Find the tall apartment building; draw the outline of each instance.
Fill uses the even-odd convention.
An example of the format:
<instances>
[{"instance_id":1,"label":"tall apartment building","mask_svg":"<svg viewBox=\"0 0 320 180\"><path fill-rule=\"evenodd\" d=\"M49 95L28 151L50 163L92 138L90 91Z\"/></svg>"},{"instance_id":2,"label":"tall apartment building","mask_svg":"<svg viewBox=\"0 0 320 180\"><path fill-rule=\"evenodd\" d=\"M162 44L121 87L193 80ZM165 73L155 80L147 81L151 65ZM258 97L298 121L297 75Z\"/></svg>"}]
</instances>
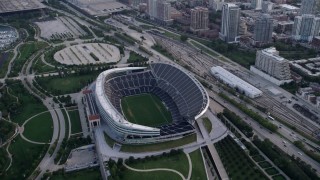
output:
<instances>
[{"instance_id":1,"label":"tall apartment building","mask_svg":"<svg viewBox=\"0 0 320 180\"><path fill-rule=\"evenodd\" d=\"M157 0L149 0L147 1L147 5L148 7L147 12L150 17L150 19L153 19L157 17Z\"/></svg>"},{"instance_id":2,"label":"tall apartment building","mask_svg":"<svg viewBox=\"0 0 320 180\"><path fill-rule=\"evenodd\" d=\"M273 18L268 14L262 14L257 20L256 18L254 29L254 33L253 37L254 43L252 44L257 45L267 44L270 43L272 41L273 23Z\"/></svg>"},{"instance_id":3,"label":"tall apartment building","mask_svg":"<svg viewBox=\"0 0 320 180\"><path fill-rule=\"evenodd\" d=\"M263 1L262 4L262 13L270 13L273 9L274 3L273 3L269 1Z\"/></svg>"},{"instance_id":4,"label":"tall apartment building","mask_svg":"<svg viewBox=\"0 0 320 180\"><path fill-rule=\"evenodd\" d=\"M301 16L296 16L294 22L292 33L292 38L298 41L308 41L308 42L312 41L313 37L319 35L320 25L320 18L310 14L304 14Z\"/></svg>"},{"instance_id":5,"label":"tall apartment building","mask_svg":"<svg viewBox=\"0 0 320 180\"><path fill-rule=\"evenodd\" d=\"M209 0L209 8L215 11L222 10L222 5L224 4L224 0Z\"/></svg>"},{"instance_id":6,"label":"tall apartment building","mask_svg":"<svg viewBox=\"0 0 320 180\"><path fill-rule=\"evenodd\" d=\"M287 80L291 79L290 69L289 65L289 61L279 55L279 51L277 51L273 46L269 48L257 51L256 59L255 64L255 68L256 68L279 80Z\"/></svg>"},{"instance_id":7,"label":"tall apartment building","mask_svg":"<svg viewBox=\"0 0 320 180\"><path fill-rule=\"evenodd\" d=\"M171 11L171 4L167 2L164 0L158 0L157 5L157 19L164 22L170 21L171 19L170 15Z\"/></svg>"},{"instance_id":8,"label":"tall apartment building","mask_svg":"<svg viewBox=\"0 0 320 180\"><path fill-rule=\"evenodd\" d=\"M238 35L239 29L240 9L237 5L231 3L227 3L222 5L222 21L221 28L219 34L220 39L226 42L230 43L234 43L238 42L239 37Z\"/></svg>"},{"instance_id":9,"label":"tall apartment building","mask_svg":"<svg viewBox=\"0 0 320 180\"><path fill-rule=\"evenodd\" d=\"M150 19L159 21L165 23L171 20L170 14L171 12L171 7L170 3L166 2L166 0L148 0L147 7L148 5L148 10L147 12L150 18Z\"/></svg>"},{"instance_id":10,"label":"tall apartment building","mask_svg":"<svg viewBox=\"0 0 320 180\"><path fill-rule=\"evenodd\" d=\"M201 7L197 7L192 9L191 10L191 19L190 30L193 31L206 30L208 29L209 17L209 12L207 8Z\"/></svg>"},{"instance_id":11,"label":"tall apartment building","mask_svg":"<svg viewBox=\"0 0 320 180\"><path fill-rule=\"evenodd\" d=\"M262 0L251 0L251 6L253 9L260 10L262 9Z\"/></svg>"},{"instance_id":12,"label":"tall apartment building","mask_svg":"<svg viewBox=\"0 0 320 180\"><path fill-rule=\"evenodd\" d=\"M300 13L301 15L306 14L314 14L316 10L317 6L317 1L319 0L302 0L301 3Z\"/></svg>"}]
</instances>

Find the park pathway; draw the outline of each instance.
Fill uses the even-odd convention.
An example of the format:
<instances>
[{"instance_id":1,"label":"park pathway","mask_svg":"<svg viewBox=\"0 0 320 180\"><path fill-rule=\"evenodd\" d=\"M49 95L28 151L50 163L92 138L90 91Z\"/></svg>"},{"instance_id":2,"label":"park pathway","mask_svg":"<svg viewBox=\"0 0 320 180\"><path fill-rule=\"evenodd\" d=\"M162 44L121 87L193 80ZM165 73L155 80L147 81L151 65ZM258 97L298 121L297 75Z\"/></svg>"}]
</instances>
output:
<instances>
[{"instance_id":1,"label":"park pathway","mask_svg":"<svg viewBox=\"0 0 320 180\"><path fill-rule=\"evenodd\" d=\"M147 169L137 169L130 167L124 163L123 164L127 169L138 172L146 172L161 171L167 171L175 173L179 175L183 180L187 180L181 173L175 170L171 169L163 168Z\"/></svg>"},{"instance_id":2,"label":"park pathway","mask_svg":"<svg viewBox=\"0 0 320 180\"><path fill-rule=\"evenodd\" d=\"M190 180L191 178L192 172L192 167L193 169L192 164L192 162L189 154L187 153L185 153L187 157L189 165L189 170L187 180Z\"/></svg>"}]
</instances>

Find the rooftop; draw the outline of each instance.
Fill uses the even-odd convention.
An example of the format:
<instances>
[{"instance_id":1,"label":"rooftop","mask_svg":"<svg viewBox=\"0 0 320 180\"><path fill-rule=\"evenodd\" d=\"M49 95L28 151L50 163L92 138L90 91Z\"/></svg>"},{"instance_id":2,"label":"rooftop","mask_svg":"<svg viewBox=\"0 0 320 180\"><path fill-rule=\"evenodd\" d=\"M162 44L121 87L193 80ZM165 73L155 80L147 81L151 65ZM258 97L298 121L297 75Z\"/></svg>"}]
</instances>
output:
<instances>
[{"instance_id":1,"label":"rooftop","mask_svg":"<svg viewBox=\"0 0 320 180\"><path fill-rule=\"evenodd\" d=\"M252 94L262 94L262 91L261 91L252 85L243 80L235 75L231 73L223 68L219 66L214 66L216 67L212 67L211 70L213 73L217 73L226 80L231 83L246 90Z\"/></svg>"},{"instance_id":2,"label":"rooftop","mask_svg":"<svg viewBox=\"0 0 320 180\"><path fill-rule=\"evenodd\" d=\"M286 59L278 55L278 52L275 47L269 47L271 48L263 49L262 52L263 53L269 56L274 57L276 60L280 61L282 61L286 60Z\"/></svg>"},{"instance_id":3,"label":"rooftop","mask_svg":"<svg viewBox=\"0 0 320 180\"><path fill-rule=\"evenodd\" d=\"M280 4L281 7L289 10L297 10L300 8L287 4Z\"/></svg>"},{"instance_id":4,"label":"rooftop","mask_svg":"<svg viewBox=\"0 0 320 180\"><path fill-rule=\"evenodd\" d=\"M2 13L6 13L23 11L40 9L45 8L45 6L37 0L0 0L0 14Z\"/></svg>"}]
</instances>

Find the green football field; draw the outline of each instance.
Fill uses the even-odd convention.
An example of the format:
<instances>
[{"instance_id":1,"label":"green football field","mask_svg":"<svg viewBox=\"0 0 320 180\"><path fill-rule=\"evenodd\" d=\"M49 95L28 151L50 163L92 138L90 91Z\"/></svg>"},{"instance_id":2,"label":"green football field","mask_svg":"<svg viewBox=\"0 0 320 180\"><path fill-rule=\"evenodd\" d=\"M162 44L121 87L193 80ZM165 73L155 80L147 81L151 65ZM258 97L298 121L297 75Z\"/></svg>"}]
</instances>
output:
<instances>
[{"instance_id":1,"label":"green football field","mask_svg":"<svg viewBox=\"0 0 320 180\"><path fill-rule=\"evenodd\" d=\"M121 104L122 110L125 116L128 121L133 123L142 125L154 127L173 122L172 121L171 114L166 108L159 98L157 96L150 94L138 94L140 95L128 96L121 99Z\"/></svg>"}]
</instances>

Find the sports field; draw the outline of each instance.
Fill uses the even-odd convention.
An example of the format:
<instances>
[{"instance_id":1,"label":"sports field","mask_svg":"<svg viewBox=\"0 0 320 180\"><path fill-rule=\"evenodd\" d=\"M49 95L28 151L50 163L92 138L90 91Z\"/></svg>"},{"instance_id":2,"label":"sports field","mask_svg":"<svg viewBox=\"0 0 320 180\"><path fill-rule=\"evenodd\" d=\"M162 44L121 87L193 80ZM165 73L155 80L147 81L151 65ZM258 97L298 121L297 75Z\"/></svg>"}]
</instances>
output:
<instances>
[{"instance_id":1,"label":"sports field","mask_svg":"<svg viewBox=\"0 0 320 180\"><path fill-rule=\"evenodd\" d=\"M128 96L121 99L121 104L122 110L127 120L133 123L148 126L154 127L159 126L163 124L167 124L172 122L171 114L166 108L159 98L157 96L150 94L139 94L141 95Z\"/></svg>"}]
</instances>

